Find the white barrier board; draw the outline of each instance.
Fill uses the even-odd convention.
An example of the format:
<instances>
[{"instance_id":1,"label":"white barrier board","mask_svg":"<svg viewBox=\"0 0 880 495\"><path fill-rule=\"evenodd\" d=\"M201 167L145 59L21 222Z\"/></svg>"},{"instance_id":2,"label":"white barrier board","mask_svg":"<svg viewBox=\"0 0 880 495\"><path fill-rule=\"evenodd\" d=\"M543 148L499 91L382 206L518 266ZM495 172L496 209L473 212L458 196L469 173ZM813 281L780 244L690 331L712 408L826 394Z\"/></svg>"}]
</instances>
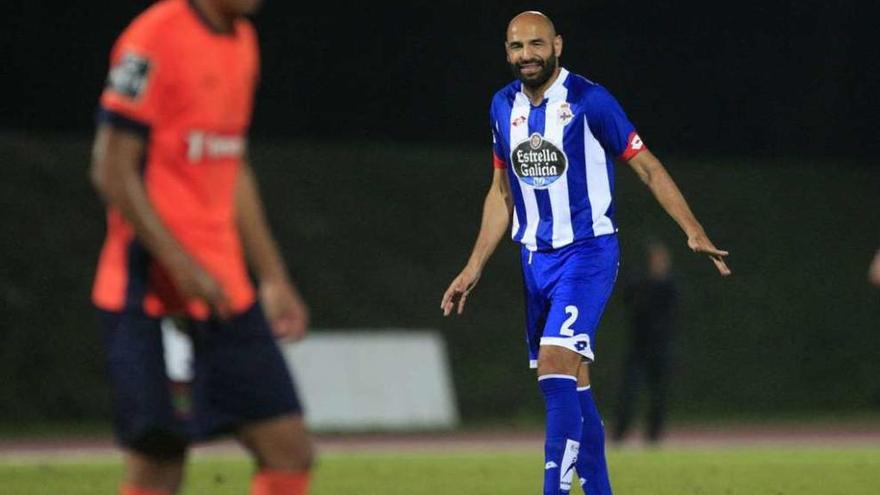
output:
<instances>
[{"instance_id":1,"label":"white barrier board","mask_svg":"<svg viewBox=\"0 0 880 495\"><path fill-rule=\"evenodd\" d=\"M320 331L314 331L302 342L282 345L282 349L294 376L310 428L316 431L349 431L438 429L455 427L458 422L458 412L444 342L437 332L418 330L358 331Z\"/></svg>"}]
</instances>

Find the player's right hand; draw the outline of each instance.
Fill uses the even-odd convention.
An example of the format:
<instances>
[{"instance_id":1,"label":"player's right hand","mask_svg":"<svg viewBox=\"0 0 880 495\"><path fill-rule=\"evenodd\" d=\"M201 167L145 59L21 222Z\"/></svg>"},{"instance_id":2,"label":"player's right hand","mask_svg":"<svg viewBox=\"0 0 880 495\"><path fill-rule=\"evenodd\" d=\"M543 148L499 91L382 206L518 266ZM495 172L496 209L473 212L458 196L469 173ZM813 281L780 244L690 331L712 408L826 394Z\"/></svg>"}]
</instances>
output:
<instances>
[{"instance_id":1,"label":"player's right hand","mask_svg":"<svg viewBox=\"0 0 880 495\"><path fill-rule=\"evenodd\" d=\"M457 305L457 314L462 315L466 300L469 294L475 287L480 277L479 271L465 268L452 282L444 294L441 303L441 307L444 316L448 316Z\"/></svg>"},{"instance_id":2,"label":"player's right hand","mask_svg":"<svg viewBox=\"0 0 880 495\"><path fill-rule=\"evenodd\" d=\"M193 260L189 260L179 264L172 271L171 275L180 294L186 301L199 300L207 304L213 313L223 320L227 319L232 315L231 304L225 292L216 279L206 271Z\"/></svg>"}]
</instances>

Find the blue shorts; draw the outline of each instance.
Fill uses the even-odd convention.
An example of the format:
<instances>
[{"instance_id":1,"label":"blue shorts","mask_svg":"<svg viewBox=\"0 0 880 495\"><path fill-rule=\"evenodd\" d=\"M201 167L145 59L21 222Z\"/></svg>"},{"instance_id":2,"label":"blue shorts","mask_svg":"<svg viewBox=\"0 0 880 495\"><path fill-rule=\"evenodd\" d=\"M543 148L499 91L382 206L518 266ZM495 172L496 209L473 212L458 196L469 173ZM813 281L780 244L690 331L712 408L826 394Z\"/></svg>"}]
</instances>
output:
<instances>
[{"instance_id":1,"label":"blue shorts","mask_svg":"<svg viewBox=\"0 0 880 495\"><path fill-rule=\"evenodd\" d=\"M116 436L122 445L144 454L160 457L181 454L189 443L236 430L244 424L289 414L301 414L301 408L288 367L272 334L260 305L255 303L250 309L226 322L152 318L140 312L115 313L99 311L107 355L108 372L114 400Z\"/></svg>"},{"instance_id":2,"label":"blue shorts","mask_svg":"<svg viewBox=\"0 0 880 495\"><path fill-rule=\"evenodd\" d=\"M528 346L530 366L536 368L540 345L553 345L567 348L582 355L586 361L594 361L594 344L597 327L616 280L619 263L619 249L617 235L606 235L582 240L561 248L545 251L531 251L522 247L522 262L526 309L526 335Z\"/></svg>"}]
</instances>

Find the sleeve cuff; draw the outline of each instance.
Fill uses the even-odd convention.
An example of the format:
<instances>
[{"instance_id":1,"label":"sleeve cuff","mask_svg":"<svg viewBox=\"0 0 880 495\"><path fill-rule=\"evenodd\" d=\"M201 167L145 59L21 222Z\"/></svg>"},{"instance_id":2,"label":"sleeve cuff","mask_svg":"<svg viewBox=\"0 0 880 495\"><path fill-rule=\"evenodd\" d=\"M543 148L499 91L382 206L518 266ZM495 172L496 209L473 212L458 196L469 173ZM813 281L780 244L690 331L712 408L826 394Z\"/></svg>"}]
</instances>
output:
<instances>
[{"instance_id":1,"label":"sleeve cuff","mask_svg":"<svg viewBox=\"0 0 880 495\"><path fill-rule=\"evenodd\" d=\"M506 162L502 159L493 151L493 168L496 169L505 169L508 167L507 166Z\"/></svg>"},{"instance_id":2,"label":"sleeve cuff","mask_svg":"<svg viewBox=\"0 0 880 495\"><path fill-rule=\"evenodd\" d=\"M627 143L626 147L620 155L619 158L624 161L628 161L630 160L643 151L647 149L641 138L639 136L636 131L632 131L627 138Z\"/></svg>"},{"instance_id":3,"label":"sleeve cuff","mask_svg":"<svg viewBox=\"0 0 880 495\"><path fill-rule=\"evenodd\" d=\"M141 121L129 117L102 106L97 110L96 120L98 124L107 124L115 128L131 132L145 138L149 135L150 129L149 125Z\"/></svg>"}]
</instances>

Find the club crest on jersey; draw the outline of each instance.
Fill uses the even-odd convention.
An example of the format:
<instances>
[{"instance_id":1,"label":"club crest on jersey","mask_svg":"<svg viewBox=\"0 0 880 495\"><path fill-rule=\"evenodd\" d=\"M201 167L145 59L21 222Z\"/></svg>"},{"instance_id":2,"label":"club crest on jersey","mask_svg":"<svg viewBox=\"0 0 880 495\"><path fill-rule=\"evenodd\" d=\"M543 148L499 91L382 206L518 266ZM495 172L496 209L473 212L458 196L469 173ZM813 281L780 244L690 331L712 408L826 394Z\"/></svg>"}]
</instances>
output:
<instances>
[{"instance_id":1,"label":"club crest on jersey","mask_svg":"<svg viewBox=\"0 0 880 495\"><path fill-rule=\"evenodd\" d=\"M534 188L543 189L548 187L561 177L566 171L568 162L567 157L561 149L551 142L547 140L539 133L533 133L530 137L514 147L511 153L511 160L512 168L520 181Z\"/></svg>"},{"instance_id":2,"label":"club crest on jersey","mask_svg":"<svg viewBox=\"0 0 880 495\"><path fill-rule=\"evenodd\" d=\"M107 87L113 91L132 100L137 100L144 92L148 83L151 66L150 61L146 58L130 52L123 54L119 60L110 70L107 80Z\"/></svg>"},{"instance_id":3,"label":"club crest on jersey","mask_svg":"<svg viewBox=\"0 0 880 495\"><path fill-rule=\"evenodd\" d=\"M527 121L526 117L522 115L520 115L512 120L511 122L512 126L517 127L521 125Z\"/></svg>"},{"instance_id":4,"label":"club crest on jersey","mask_svg":"<svg viewBox=\"0 0 880 495\"><path fill-rule=\"evenodd\" d=\"M563 126L567 125L571 121L573 117L573 113L569 102L563 102L560 106L557 112L557 116L560 122Z\"/></svg>"}]
</instances>

